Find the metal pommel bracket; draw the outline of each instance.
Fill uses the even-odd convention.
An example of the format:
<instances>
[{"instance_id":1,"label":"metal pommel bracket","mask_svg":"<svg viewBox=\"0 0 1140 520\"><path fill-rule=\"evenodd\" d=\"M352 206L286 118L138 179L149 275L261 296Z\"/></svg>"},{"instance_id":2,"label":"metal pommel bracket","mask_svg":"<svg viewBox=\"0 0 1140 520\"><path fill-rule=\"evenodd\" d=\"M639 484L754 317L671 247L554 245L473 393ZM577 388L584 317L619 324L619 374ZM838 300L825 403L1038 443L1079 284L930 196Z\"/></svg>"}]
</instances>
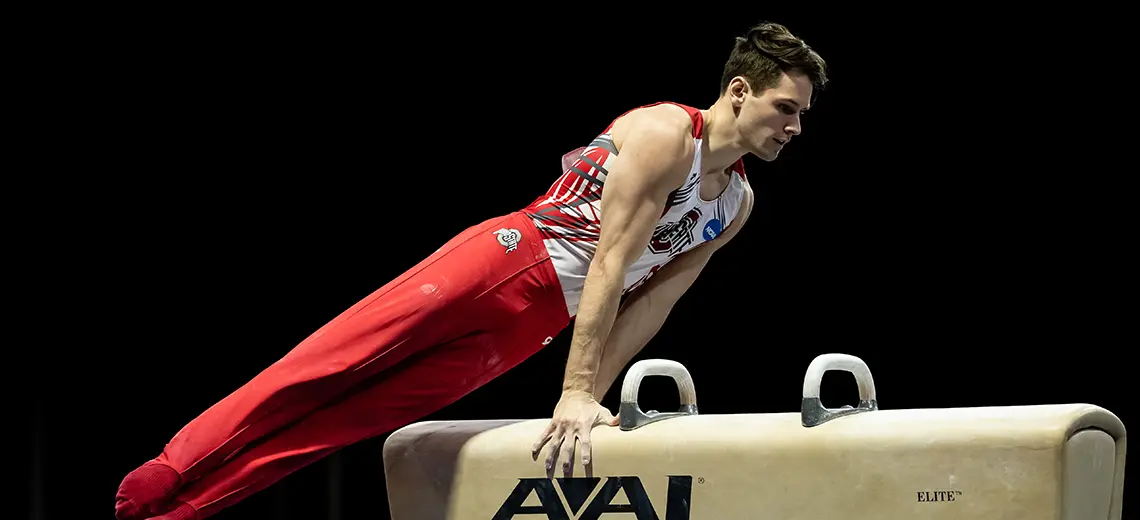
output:
<instances>
[{"instance_id":1,"label":"metal pommel bracket","mask_svg":"<svg viewBox=\"0 0 1140 520\"><path fill-rule=\"evenodd\" d=\"M879 410L874 383L869 368L860 358L845 354L832 353L817 356L808 367L804 380L801 410L801 421L804 427L814 427L839 417ZM860 399L857 407L845 406L839 409L828 409L823 406L819 395L823 374L830 370L846 371L853 374L857 382Z\"/></svg>"},{"instance_id":2,"label":"metal pommel bracket","mask_svg":"<svg viewBox=\"0 0 1140 520\"><path fill-rule=\"evenodd\" d=\"M678 362L662 359L648 359L637 362L628 370L623 383L619 410L620 430L629 431L645 425L675 417L698 414L695 390L691 376L685 367ZM672 377L677 384L680 397L680 408L678 412L663 413L655 411L644 412L640 409L637 400L641 382L643 378L651 375L662 375Z\"/></svg>"}]
</instances>

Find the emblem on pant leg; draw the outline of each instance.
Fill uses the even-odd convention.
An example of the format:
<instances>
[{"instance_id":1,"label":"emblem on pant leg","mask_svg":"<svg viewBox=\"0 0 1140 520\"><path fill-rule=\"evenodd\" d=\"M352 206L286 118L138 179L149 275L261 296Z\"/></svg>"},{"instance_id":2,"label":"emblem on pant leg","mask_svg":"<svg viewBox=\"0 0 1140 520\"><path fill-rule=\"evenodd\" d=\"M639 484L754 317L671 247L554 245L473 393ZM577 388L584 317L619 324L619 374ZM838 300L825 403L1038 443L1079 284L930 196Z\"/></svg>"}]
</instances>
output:
<instances>
[{"instance_id":1,"label":"emblem on pant leg","mask_svg":"<svg viewBox=\"0 0 1140 520\"><path fill-rule=\"evenodd\" d=\"M521 238L521 233L516 229L509 229L503 228L494 232L497 237L498 242L506 248L505 254L516 250Z\"/></svg>"}]
</instances>

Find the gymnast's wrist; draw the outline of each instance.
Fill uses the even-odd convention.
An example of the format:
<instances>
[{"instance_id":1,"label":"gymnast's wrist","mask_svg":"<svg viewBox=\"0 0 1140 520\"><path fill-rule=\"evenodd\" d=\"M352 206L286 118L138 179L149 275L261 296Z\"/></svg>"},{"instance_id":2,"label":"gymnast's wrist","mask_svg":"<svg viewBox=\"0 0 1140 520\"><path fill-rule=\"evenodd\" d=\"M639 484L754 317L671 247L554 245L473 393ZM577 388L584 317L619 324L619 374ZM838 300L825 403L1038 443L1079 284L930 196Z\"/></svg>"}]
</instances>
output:
<instances>
[{"instance_id":1,"label":"gymnast's wrist","mask_svg":"<svg viewBox=\"0 0 1140 520\"><path fill-rule=\"evenodd\" d=\"M576 377L567 377L562 387L562 393L563 397L578 395L592 396L595 384L592 377L580 376Z\"/></svg>"}]
</instances>

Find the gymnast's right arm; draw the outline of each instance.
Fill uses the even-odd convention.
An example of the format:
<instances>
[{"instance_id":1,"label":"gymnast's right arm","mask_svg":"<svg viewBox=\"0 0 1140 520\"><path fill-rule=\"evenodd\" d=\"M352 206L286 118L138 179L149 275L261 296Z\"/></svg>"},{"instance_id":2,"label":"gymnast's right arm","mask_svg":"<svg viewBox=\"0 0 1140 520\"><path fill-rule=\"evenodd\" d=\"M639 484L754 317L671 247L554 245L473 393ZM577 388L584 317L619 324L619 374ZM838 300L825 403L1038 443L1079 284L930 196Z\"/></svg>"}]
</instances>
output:
<instances>
[{"instance_id":1,"label":"gymnast's right arm","mask_svg":"<svg viewBox=\"0 0 1140 520\"><path fill-rule=\"evenodd\" d=\"M535 456L549 440L551 446L546 463L548 471L554 467L561 451L564 471L572 471L576 440L580 447L583 465L591 464L590 433L593 427L605 424L616 426L613 415L593 399L593 393L601 355L618 313L623 280L629 268L647 245L668 198L668 194L683 183L695 152L687 114L674 108L663 107L629 115L614 125L615 142L620 152L607 176L600 217L602 225L596 248L585 278L563 379L562 393L550 422L532 447Z\"/></svg>"}]
</instances>

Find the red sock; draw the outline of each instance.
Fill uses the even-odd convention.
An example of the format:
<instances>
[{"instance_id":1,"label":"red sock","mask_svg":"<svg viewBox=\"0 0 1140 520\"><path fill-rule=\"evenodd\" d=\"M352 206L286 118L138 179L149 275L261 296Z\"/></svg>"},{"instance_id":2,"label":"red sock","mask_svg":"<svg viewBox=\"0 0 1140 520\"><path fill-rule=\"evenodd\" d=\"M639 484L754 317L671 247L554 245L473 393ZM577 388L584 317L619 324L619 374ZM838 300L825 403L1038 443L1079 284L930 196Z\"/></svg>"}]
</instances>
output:
<instances>
[{"instance_id":1,"label":"red sock","mask_svg":"<svg viewBox=\"0 0 1140 520\"><path fill-rule=\"evenodd\" d=\"M119 488L116 497L116 520L144 520L162 512L169 501L176 494L182 483L179 473L166 464L150 461L129 473L124 479Z\"/></svg>"}]
</instances>

